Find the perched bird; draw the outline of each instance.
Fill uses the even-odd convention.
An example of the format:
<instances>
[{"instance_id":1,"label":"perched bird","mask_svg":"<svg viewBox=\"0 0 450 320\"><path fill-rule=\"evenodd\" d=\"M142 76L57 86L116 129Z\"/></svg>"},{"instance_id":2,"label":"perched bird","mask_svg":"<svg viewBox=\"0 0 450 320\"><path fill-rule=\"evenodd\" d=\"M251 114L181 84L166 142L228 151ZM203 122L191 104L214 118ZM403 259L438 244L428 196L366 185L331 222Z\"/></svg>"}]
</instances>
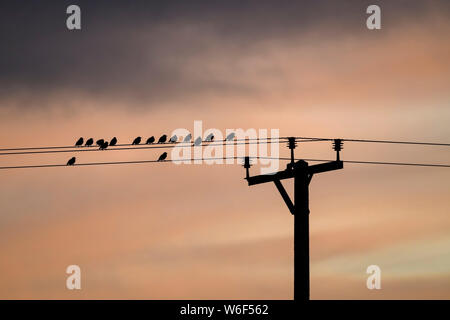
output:
<instances>
[{"instance_id":1,"label":"perched bird","mask_svg":"<svg viewBox=\"0 0 450 320\"><path fill-rule=\"evenodd\" d=\"M202 138L199 136L194 142L194 146L196 146L201 145L202 141Z\"/></svg>"},{"instance_id":2,"label":"perched bird","mask_svg":"<svg viewBox=\"0 0 450 320\"><path fill-rule=\"evenodd\" d=\"M82 146L84 141L83 137L80 137L77 141L75 145L76 146Z\"/></svg>"},{"instance_id":3,"label":"perched bird","mask_svg":"<svg viewBox=\"0 0 450 320\"><path fill-rule=\"evenodd\" d=\"M96 143L99 147L103 145L104 141L104 139L100 139L96 141Z\"/></svg>"},{"instance_id":4,"label":"perched bird","mask_svg":"<svg viewBox=\"0 0 450 320\"><path fill-rule=\"evenodd\" d=\"M167 152L163 152L165 153L161 154L157 161L164 161L167 157Z\"/></svg>"},{"instance_id":5,"label":"perched bird","mask_svg":"<svg viewBox=\"0 0 450 320\"><path fill-rule=\"evenodd\" d=\"M234 139L235 137L235 133L233 132L231 133L226 137L226 141L230 141Z\"/></svg>"},{"instance_id":6,"label":"perched bird","mask_svg":"<svg viewBox=\"0 0 450 320\"><path fill-rule=\"evenodd\" d=\"M71 166L75 164L76 159L77 158L73 157L72 158L68 160L67 165L67 166Z\"/></svg>"},{"instance_id":7,"label":"perched bird","mask_svg":"<svg viewBox=\"0 0 450 320\"><path fill-rule=\"evenodd\" d=\"M86 142L85 146L91 146L93 143L94 142L93 138L89 138Z\"/></svg>"},{"instance_id":8,"label":"perched bird","mask_svg":"<svg viewBox=\"0 0 450 320\"><path fill-rule=\"evenodd\" d=\"M205 141L210 141L211 143L214 139L214 136L211 132L206 138Z\"/></svg>"},{"instance_id":9,"label":"perched bird","mask_svg":"<svg viewBox=\"0 0 450 320\"><path fill-rule=\"evenodd\" d=\"M159 138L158 143L165 143L167 138L167 137L165 134L163 135Z\"/></svg>"},{"instance_id":10,"label":"perched bird","mask_svg":"<svg viewBox=\"0 0 450 320\"><path fill-rule=\"evenodd\" d=\"M177 142L178 138L177 135L172 136L169 141L169 142L173 143Z\"/></svg>"},{"instance_id":11,"label":"perched bird","mask_svg":"<svg viewBox=\"0 0 450 320\"><path fill-rule=\"evenodd\" d=\"M117 143L117 138L115 137L113 137L110 142L109 145L110 146L115 146Z\"/></svg>"},{"instance_id":12,"label":"perched bird","mask_svg":"<svg viewBox=\"0 0 450 320\"><path fill-rule=\"evenodd\" d=\"M108 146L108 141L106 141L98 148L101 150L105 150Z\"/></svg>"},{"instance_id":13,"label":"perched bird","mask_svg":"<svg viewBox=\"0 0 450 320\"><path fill-rule=\"evenodd\" d=\"M151 144L155 141L155 137L153 136L152 136L148 138L146 142L146 144Z\"/></svg>"},{"instance_id":14,"label":"perched bird","mask_svg":"<svg viewBox=\"0 0 450 320\"><path fill-rule=\"evenodd\" d=\"M133 140L132 145L139 145L141 141L141 137L137 137Z\"/></svg>"},{"instance_id":15,"label":"perched bird","mask_svg":"<svg viewBox=\"0 0 450 320\"><path fill-rule=\"evenodd\" d=\"M183 142L190 142L192 138L192 136L190 132L184 139Z\"/></svg>"}]
</instances>

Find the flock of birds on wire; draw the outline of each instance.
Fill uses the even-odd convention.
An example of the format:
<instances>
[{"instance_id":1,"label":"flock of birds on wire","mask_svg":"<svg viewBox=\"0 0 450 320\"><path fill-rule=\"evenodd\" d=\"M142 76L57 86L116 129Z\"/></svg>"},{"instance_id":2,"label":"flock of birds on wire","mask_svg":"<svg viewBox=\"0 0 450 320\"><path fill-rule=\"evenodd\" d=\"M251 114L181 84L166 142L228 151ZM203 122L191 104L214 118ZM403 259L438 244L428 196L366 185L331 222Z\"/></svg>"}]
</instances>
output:
<instances>
[{"instance_id":1,"label":"flock of birds on wire","mask_svg":"<svg viewBox=\"0 0 450 320\"><path fill-rule=\"evenodd\" d=\"M113 137L109 142L103 139L98 139L95 143L99 148L99 150L104 150L112 146L116 146L118 141L116 137ZM85 142L83 137L80 137L75 144L76 147L90 147L94 145L94 139L92 138L87 139ZM167 135L165 134L158 139L157 143L160 144L168 142L169 143L174 143L178 142L178 137L174 134L167 142ZM139 136L133 140L131 145L140 145L143 139ZM165 161L167 157L167 152L163 152L159 157L157 161ZM190 143L193 136L189 133L183 140L184 143ZM145 144L153 144L156 140L154 136L152 136L147 139ZM199 136L193 143L194 146L198 146L203 142L201 137ZM206 138L205 141L210 142L214 142L214 136L211 132ZM225 141L232 141L235 137L235 133L231 133L226 137ZM73 157L68 160L67 166L74 165L76 161L76 157Z\"/></svg>"}]
</instances>

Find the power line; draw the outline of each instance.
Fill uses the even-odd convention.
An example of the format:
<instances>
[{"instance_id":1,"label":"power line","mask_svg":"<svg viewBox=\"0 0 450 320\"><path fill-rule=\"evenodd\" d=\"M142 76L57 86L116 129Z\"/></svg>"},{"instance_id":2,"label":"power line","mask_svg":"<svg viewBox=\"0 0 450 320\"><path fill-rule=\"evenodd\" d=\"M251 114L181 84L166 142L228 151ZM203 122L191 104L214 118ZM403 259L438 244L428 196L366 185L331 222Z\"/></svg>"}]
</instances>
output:
<instances>
[{"instance_id":1,"label":"power line","mask_svg":"<svg viewBox=\"0 0 450 320\"><path fill-rule=\"evenodd\" d=\"M413 141L406 141L384 140L380 140L358 139L352 139L342 138L341 141L354 142L376 143L389 144L398 144L417 145L438 146L450 146L450 143L425 142ZM310 139L316 141L331 141L335 139L331 138L323 138L303 137L294 137L297 139Z\"/></svg>"},{"instance_id":2,"label":"power line","mask_svg":"<svg viewBox=\"0 0 450 320\"><path fill-rule=\"evenodd\" d=\"M244 157L215 157L213 158L196 158L172 160L161 161L155 160L147 160L125 161L103 162L95 162L74 164L73 166L85 166L108 165L134 164L149 163L165 163L172 162L195 161L231 160L242 159ZM450 164L441 164L419 163L392 162L372 161L344 160L341 162L352 164L386 165L405 166L428 167L450 168ZM35 165L13 166L8 166L0 167L0 170L13 169L38 168L61 167L66 167L66 164L45 164L43 165ZM249 157L252 159L267 159L289 161L292 159L290 158L261 157ZM316 162L333 161L329 159L294 159L297 160L302 160Z\"/></svg>"},{"instance_id":3,"label":"power line","mask_svg":"<svg viewBox=\"0 0 450 320\"><path fill-rule=\"evenodd\" d=\"M353 142L373 143L392 144L422 145L431 146L450 146L450 143L427 142L411 141L380 140L366 139L343 138L342 141ZM39 150L71 149L75 148L75 146L50 146L48 147L31 147L9 148L0 148L0 152L9 151L16 151ZM236 139L228 141L222 140L217 140L212 142L222 142L247 141L270 141L287 142L288 137L269 137L265 138L252 138ZM329 141L333 141L334 138L303 137L302 137L294 137L297 142L308 142ZM159 145L169 145L171 146L179 144L190 144L193 142L177 142L173 143L169 142L159 143ZM125 147L132 146L132 144L120 144L105 150L118 150L118 147ZM77 147L76 151L92 148L92 147L83 146ZM26 153L0 153L0 155L13 154L28 154ZM202 141L202 143L211 142L209 141Z\"/></svg>"},{"instance_id":4,"label":"power line","mask_svg":"<svg viewBox=\"0 0 450 320\"><path fill-rule=\"evenodd\" d=\"M439 164L421 163L417 163L395 162L373 161L351 160L343 160L341 161L345 163L356 164L363 164L384 165L409 166L430 167L435 167L450 168L450 164ZM307 159L294 159L296 160L300 160L317 162L324 161L332 161L334 160L326 159L309 159L305 158ZM279 158L279 160L292 160L289 158Z\"/></svg>"},{"instance_id":5,"label":"power line","mask_svg":"<svg viewBox=\"0 0 450 320\"><path fill-rule=\"evenodd\" d=\"M73 167L78 166L84 166L107 165L131 164L152 163L165 163L174 162L193 161L197 161L201 160L205 161L212 160L234 160L239 158L237 157L218 157L216 158L202 158L198 159L194 158L187 159L171 160L160 161L156 160L145 160L125 161L103 162L80 163L72 165ZM0 170L5 169L13 169L34 168L38 168L61 167L70 167L65 164L47 164L43 165L30 165L20 166L0 167Z\"/></svg>"},{"instance_id":6,"label":"power line","mask_svg":"<svg viewBox=\"0 0 450 320\"><path fill-rule=\"evenodd\" d=\"M32 150L63 149L78 148L76 149L92 148L97 146L83 146L77 147L73 145L69 146L60 146L38 147L29 147L7 148L0 148L0 151L19 151ZM218 142L229 143L237 141L272 141L277 140L280 142L286 142L287 137L269 137L265 138L249 138L228 140L202 141L202 143L210 142ZM153 146L158 145L168 145L173 146L179 144L191 144L194 142L172 142L156 143L152 144ZM133 146L133 144L118 144L114 146L110 146L110 148L115 147L120 147ZM140 144L134 146L141 146L146 144ZM316 140L315 138L311 140Z\"/></svg>"},{"instance_id":7,"label":"power line","mask_svg":"<svg viewBox=\"0 0 450 320\"><path fill-rule=\"evenodd\" d=\"M430 167L435 167L450 168L450 164L436 164L418 163L414 163L394 162L390 162L370 161L362 161L346 160L342 162L348 163L359 164L365 164L386 165L390 165L405 166L409 166Z\"/></svg>"},{"instance_id":8,"label":"power line","mask_svg":"<svg viewBox=\"0 0 450 320\"><path fill-rule=\"evenodd\" d=\"M179 146L191 147L204 146L229 146L244 145L263 144L265 143L270 144L275 142L268 140L265 142L257 141L253 142L249 141L243 142L239 142L235 143L236 140L232 141L222 141L218 142L214 141L204 141L198 145L193 145L191 142L187 143L179 142L181 143L170 143L147 145L136 145L132 147L119 147L123 145L114 146L102 150L96 147L84 147L80 148L74 147L69 147L72 149L64 150L53 150L59 148L57 147L51 147L52 150L38 151L30 151L8 152L4 152L0 153L0 156L16 155L35 154L65 153L72 152L87 152L110 151L132 150L151 149L158 149L173 148ZM131 144L127 144L123 146L131 146ZM310 140L305 140L301 142L307 142ZM59 147L61 148L67 148L65 147Z\"/></svg>"}]
</instances>

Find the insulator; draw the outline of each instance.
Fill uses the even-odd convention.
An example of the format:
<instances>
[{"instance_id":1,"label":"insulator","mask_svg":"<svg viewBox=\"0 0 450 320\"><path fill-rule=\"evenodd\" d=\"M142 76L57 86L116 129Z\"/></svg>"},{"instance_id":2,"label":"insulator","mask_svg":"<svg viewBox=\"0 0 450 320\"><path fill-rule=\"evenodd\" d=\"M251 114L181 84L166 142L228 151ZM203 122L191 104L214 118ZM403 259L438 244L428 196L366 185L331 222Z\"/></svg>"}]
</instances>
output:
<instances>
[{"instance_id":1,"label":"insulator","mask_svg":"<svg viewBox=\"0 0 450 320\"><path fill-rule=\"evenodd\" d=\"M343 148L343 143L342 139L334 139L333 145L333 149L336 151L341 151Z\"/></svg>"},{"instance_id":2,"label":"insulator","mask_svg":"<svg viewBox=\"0 0 450 320\"><path fill-rule=\"evenodd\" d=\"M251 164L250 163L250 159L247 155L245 158L244 156L244 168L250 168Z\"/></svg>"},{"instance_id":3,"label":"insulator","mask_svg":"<svg viewBox=\"0 0 450 320\"><path fill-rule=\"evenodd\" d=\"M288 145L289 149L295 149L296 146L295 137L289 137L288 140Z\"/></svg>"}]
</instances>

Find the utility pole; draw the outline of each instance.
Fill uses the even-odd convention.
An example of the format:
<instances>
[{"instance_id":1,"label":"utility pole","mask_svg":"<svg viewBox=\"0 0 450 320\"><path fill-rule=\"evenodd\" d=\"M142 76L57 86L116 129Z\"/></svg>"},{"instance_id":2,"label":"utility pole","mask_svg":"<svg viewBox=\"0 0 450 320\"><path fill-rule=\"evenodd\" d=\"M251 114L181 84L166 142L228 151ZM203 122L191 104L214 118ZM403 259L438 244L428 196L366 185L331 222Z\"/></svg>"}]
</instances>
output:
<instances>
[{"instance_id":1,"label":"utility pole","mask_svg":"<svg viewBox=\"0 0 450 320\"><path fill-rule=\"evenodd\" d=\"M249 175L250 161L250 157L245 157L244 166L246 170L246 179L249 186L273 181L294 218L294 301L304 301L309 300L310 296L309 246L309 185L314 174L336 170L343 168L343 163L340 159L339 153L342 149L342 139L335 139L333 143L333 148L337 152L336 161L332 161L310 166L305 160L294 161L294 150L296 146L295 138L288 138L288 146L291 151L291 162L287 165L286 169L272 174L252 176ZM294 178L294 204L291 200L280 180Z\"/></svg>"}]
</instances>

